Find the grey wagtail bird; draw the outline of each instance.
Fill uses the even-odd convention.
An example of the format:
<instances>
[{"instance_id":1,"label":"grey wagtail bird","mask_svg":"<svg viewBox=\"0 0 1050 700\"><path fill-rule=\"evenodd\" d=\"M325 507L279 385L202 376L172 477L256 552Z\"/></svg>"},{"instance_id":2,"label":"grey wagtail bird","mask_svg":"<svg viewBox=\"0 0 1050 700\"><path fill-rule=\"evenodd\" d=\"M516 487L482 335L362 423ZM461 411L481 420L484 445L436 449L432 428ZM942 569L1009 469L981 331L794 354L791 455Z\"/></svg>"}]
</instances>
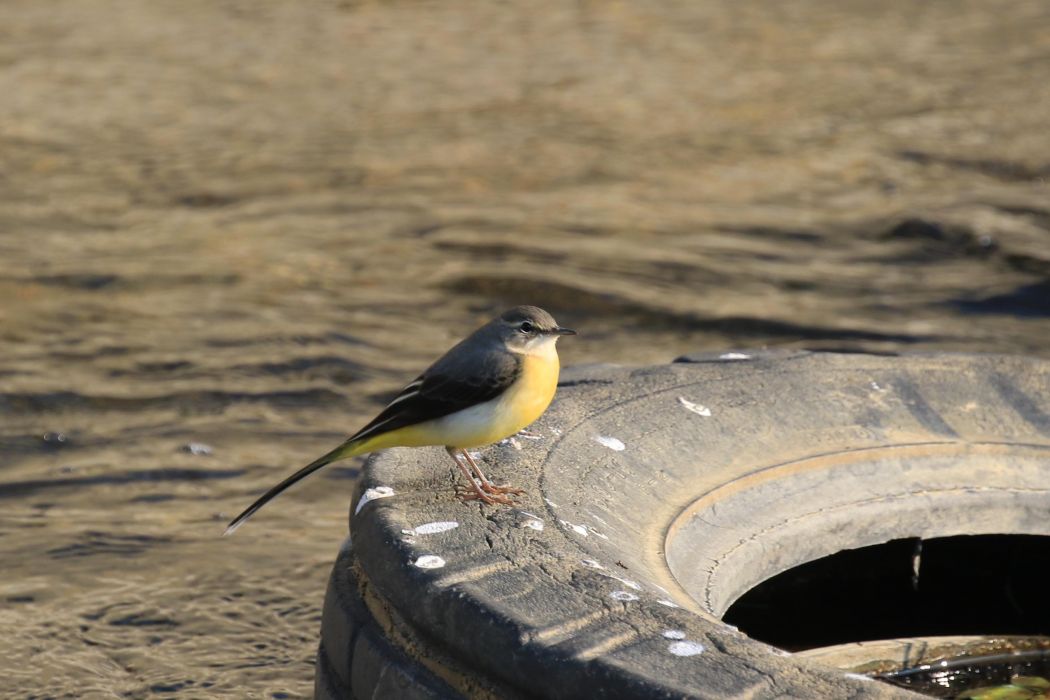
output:
<instances>
[{"instance_id":1,"label":"grey wagtail bird","mask_svg":"<svg viewBox=\"0 0 1050 700\"><path fill-rule=\"evenodd\" d=\"M457 344L408 385L372 420L335 449L316 459L267 491L229 524L224 534L229 534L279 493L329 463L385 448L400 446L444 446L470 486L456 489L461 500L478 500L488 504L514 504L508 495L525 493L520 488L497 486L489 481L466 449L490 444L511 436L536 420L546 410L555 395L560 367L555 343L562 335L575 335L575 331L559 326L549 313L534 306L518 306L503 313Z\"/></svg>"}]
</instances>

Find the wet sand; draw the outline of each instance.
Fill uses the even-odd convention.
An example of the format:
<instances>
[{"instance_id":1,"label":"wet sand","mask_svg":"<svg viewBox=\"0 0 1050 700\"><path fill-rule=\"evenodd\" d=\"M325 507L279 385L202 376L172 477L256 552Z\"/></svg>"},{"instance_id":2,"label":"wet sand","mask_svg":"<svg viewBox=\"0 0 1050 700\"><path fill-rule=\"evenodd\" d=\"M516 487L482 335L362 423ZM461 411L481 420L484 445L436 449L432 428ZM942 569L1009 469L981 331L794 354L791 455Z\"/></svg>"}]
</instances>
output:
<instances>
[{"instance_id":1,"label":"wet sand","mask_svg":"<svg viewBox=\"0 0 1050 700\"><path fill-rule=\"evenodd\" d=\"M878 351L959 350L1050 355L1050 13L1045 2L950 1L904 5L888 2L579 4L277 3L7 2L0 9L0 556L5 573L0 584L0 695L15 697L298 697L309 693L325 578L346 527L346 508L358 462L335 467L277 501L231 538L219 538L223 524L272 482L334 445L450 344L505 305L539 303L582 334L562 343L564 362L658 363L694 350L765 346Z\"/></svg>"}]
</instances>

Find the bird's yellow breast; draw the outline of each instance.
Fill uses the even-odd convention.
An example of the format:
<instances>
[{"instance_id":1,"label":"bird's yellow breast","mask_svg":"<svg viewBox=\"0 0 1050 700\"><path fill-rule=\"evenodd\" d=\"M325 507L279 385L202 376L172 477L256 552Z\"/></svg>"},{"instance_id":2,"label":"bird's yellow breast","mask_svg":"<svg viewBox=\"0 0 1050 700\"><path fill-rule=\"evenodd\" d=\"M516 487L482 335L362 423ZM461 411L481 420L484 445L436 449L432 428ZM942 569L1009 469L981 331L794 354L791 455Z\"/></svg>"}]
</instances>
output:
<instances>
[{"instance_id":1,"label":"bird's yellow breast","mask_svg":"<svg viewBox=\"0 0 1050 700\"><path fill-rule=\"evenodd\" d=\"M508 434L514 434L539 418L552 401L556 391L560 368L556 352L524 355L520 379L505 393L509 412L517 414L514 420L521 423Z\"/></svg>"}]
</instances>

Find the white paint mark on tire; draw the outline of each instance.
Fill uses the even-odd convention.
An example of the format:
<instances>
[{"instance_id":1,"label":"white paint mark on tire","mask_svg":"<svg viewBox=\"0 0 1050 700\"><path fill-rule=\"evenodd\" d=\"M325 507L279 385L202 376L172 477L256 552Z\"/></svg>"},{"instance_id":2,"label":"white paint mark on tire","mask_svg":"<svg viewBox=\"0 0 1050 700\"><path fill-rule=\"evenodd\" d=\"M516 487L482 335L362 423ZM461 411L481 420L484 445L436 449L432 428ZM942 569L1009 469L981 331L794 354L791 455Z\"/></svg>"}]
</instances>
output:
<instances>
[{"instance_id":1,"label":"white paint mark on tire","mask_svg":"<svg viewBox=\"0 0 1050 700\"><path fill-rule=\"evenodd\" d=\"M712 414L710 409L703 405L695 403L679 395L678 399L679 403L688 410L699 415L706 417L710 417Z\"/></svg>"},{"instance_id":2,"label":"white paint mark on tire","mask_svg":"<svg viewBox=\"0 0 1050 700\"><path fill-rule=\"evenodd\" d=\"M441 557L436 555L422 555L415 560L414 565L419 568L426 569L435 569L444 567L446 564L445 560Z\"/></svg>"},{"instance_id":3,"label":"white paint mark on tire","mask_svg":"<svg viewBox=\"0 0 1050 700\"><path fill-rule=\"evenodd\" d=\"M454 521L436 521L418 526L412 530L410 534L423 535L434 534L448 531L459 527L459 523Z\"/></svg>"},{"instance_id":4,"label":"white paint mark on tire","mask_svg":"<svg viewBox=\"0 0 1050 700\"><path fill-rule=\"evenodd\" d=\"M700 643L689 640L673 641L668 646L668 650L671 654L682 657L688 657L698 655L704 652L704 646Z\"/></svg>"},{"instance_id":5,"label":"white paint mark on tire","mask_svg":"<svg viewBox=\"0 0 1050 700\"><path fill-rule=\"evenodd\" d=\"M395 492L391 487L385 486L377 486L379 487L370 488L365 491L358 503L355 510L355 515L360 512L365 505L371 501L383 498L394 496Z\"/></svg>"},{"instance_id":6,"label":"white paint mark on tire","mask_svg":"<svg viewBox=\"0 0 1050 700\"><path fill-rule=\"evenodd\" d=\"M617 590L610 593L610 597L617 601L626 602L637 601L640 597L633 593L627 591Z\"/></svg>"},{"instance_id":7,"label":"white paint mark on tire","mask_svg":"<svg viewBox=\"0 0 1050 700\"><path fill-rule=\"evenodd\" d=\"M614 437L602 436L594 436L595 441L604 446L615 451L625 451L626 446L622 441Z\"/></svg>"}]
</instances>

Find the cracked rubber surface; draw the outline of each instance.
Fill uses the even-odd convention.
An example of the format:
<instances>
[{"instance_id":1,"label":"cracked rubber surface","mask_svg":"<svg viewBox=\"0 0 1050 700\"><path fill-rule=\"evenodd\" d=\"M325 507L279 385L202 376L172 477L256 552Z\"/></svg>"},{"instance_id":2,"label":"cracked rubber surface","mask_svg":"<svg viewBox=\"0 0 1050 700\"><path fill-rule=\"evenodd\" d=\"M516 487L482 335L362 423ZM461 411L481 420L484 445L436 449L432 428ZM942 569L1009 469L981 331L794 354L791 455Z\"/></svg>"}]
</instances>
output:
<instances>
[{"instance_id":1,"label":"cracked rubber surface","mask_svg":"<svg viewBox=\"0 0 1050 700\"><path fill-rule=\"evenodd\" d=\"M488 507L456 501L451 464L441 448L387 451L369 462L352 509L352 541L339 556L326 600L317 685L319 697L881 698L918 696L786 654L720 623L718 617L747 589L781 571L840 550L904 537L1005 532L1050 535L1050 398L1050 362L1016 357L932 354L905 356L751 352L686 357L673 364L642 368L598 366L566 370L556 402L526 435L479 452L490 478L527 489L519 508Z\"/></svg>"}]
</instances>

